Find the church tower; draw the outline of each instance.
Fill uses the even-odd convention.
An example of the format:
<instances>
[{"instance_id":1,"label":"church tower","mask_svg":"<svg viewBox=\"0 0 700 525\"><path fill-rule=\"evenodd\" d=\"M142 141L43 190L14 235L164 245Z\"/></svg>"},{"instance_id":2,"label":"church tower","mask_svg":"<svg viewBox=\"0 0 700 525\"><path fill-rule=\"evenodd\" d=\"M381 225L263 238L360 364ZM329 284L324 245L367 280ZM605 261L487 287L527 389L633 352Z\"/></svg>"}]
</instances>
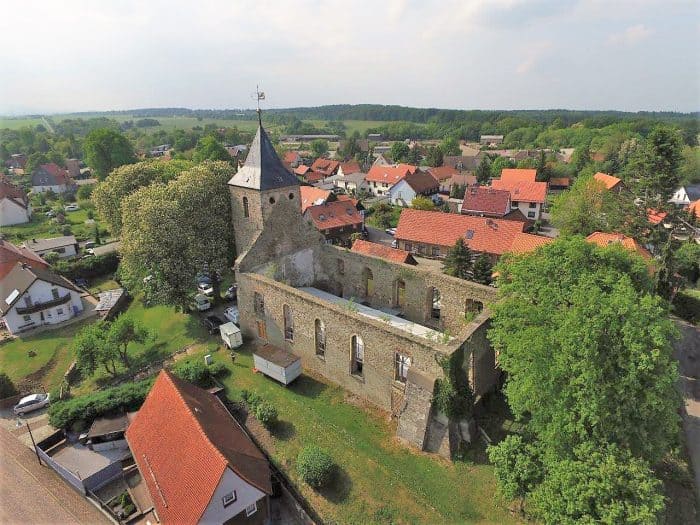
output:
<instances>
[{"instance_id":1,"label":"church tower","mask_svg":"<svg viewBox=\"0 0 700 525\"><path fill-rule=\"evenodd\" d=\"M230 191L234 232L237 252L239 256L249 249L261 231L265 228L267 220L274 214L289 217L290 225L301 219L300 186L298 179L282 164L260 121L258 129L244 164L228 183ZM279 235L283 236L284 232L280 230Z\"/></svg>"}]
</instances>

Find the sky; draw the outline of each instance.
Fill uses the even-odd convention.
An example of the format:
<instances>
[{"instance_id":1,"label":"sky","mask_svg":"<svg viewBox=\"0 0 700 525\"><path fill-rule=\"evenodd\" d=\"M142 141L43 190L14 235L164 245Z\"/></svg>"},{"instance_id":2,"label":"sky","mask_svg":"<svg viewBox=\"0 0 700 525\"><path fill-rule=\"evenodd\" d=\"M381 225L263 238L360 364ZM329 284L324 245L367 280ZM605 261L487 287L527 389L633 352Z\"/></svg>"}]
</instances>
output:
<instances>
[{"instance_id":1,"label":"sky","mask_svg":"<svg viewBox=\"0 0 700 525\"><path fill-rule=\"evenodd\" d=\"M0 0L0 114L48 113L157 107L222 108L252 108L257 84L267 94L263 107L273 108L369 103L462 109L587 109L700 111L700 3L696 0L299 0L189 0Z\"/></svg>"}]
</instances>

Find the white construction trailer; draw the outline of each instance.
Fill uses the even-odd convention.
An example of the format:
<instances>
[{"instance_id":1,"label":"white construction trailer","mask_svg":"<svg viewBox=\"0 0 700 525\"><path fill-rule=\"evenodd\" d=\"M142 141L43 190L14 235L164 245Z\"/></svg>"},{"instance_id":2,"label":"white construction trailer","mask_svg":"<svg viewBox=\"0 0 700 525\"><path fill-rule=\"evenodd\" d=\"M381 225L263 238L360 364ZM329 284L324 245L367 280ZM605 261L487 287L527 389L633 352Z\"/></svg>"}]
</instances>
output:
<instances>
[{"instance_id":1,"label":"white construction trailer","mask_svg":"<svg viewBox=\"0 0 700 525\"><path fill-rule=\"evenodd\" d=\"M243 344L240 328L231 322L227 322L219 326L221 338L225 345L230 349L234 349L239 347Z\"/></svg>"},{"instance_id":2,"label":"white construction trailer","mask_svg":"<svg viewBox=\"0 0 700 525\"><path fill-rule=\"evenodd\" d=\"M289 384L301 374L301 357L269 344L257 348L253 354L255 368L264 374L276 380L285 385Z\"/></svg>"}]
</instances>

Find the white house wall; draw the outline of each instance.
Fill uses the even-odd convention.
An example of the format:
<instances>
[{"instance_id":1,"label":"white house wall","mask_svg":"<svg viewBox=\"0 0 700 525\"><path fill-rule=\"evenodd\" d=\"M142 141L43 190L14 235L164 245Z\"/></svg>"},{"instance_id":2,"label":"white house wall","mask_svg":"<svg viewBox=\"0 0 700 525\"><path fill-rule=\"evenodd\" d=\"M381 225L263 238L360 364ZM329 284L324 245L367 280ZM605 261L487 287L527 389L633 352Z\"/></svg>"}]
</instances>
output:
<instances>
[{"instance_id":1,"label":"white house wall","mask_svg":"<svg viewBox=\"0 0 700 525\"><path fill-rule=\"evenodd\" d=\"M522 201L518 201L518 206L511 205L513 210L519 209L524 216L530 220L539 220L541 215L542 203L535 203L535 207L533 208L530 207L531 202ZM527 214L529 213L534 213L534 217Z\"/></svg>"},{"instance_id":2,"label":"white house wall","mask_svg":"<svg viewBox=\"0 0 700 525\"><path fill-rule=\"evenodd\" d=\"M389 193L392 205L409 206L416 196L415 191L403 180L402 180L389 189Z\"/></svg>"},{"instance_id":3,"label":"white house wall","mask_svg":"<svg viewBox=\"0 0 700 525\"><path fill-rule=\"evenodd\" d=\"M56 324L68 320L75 316L75 310L80 313L83 309L82 302L78 293L72 290L43 281L37 280L30 287L19 299L5 316L4 319L10 332L14 334L22 328L32 322L35 323L26 329L28 329L48 324ZM28 315L29 319L25 320L23 315L16 313L17 306L21 308L26 306L25 297L30 294L32 300L32 304L48 302L53 300L53 295L51 291L53 288L57 288L61 297L68 293L71 295L71 300L61 305L51 307ZM42 311L44 314L44 320L40 319ZM62 313L58 312L62 309Z\"/></svg>"},{"instance_id":4,"label":"white house wall","mask_svg":"<svg viewBox=\"0 0 700 525\"><path fill-rule=\"evenodd\" d=\"M202 524L221 524L240 513L248 506L259 501L265 497L265 493L249 484L235 473L228 467L224 473L208 505L199 522ZM229 493L234 490L236 491L236 500L228 506L224 508L222 499L224 495ZM264 502L258 503L258 512L261 511L260 507Z\"/></svg>"},{"instance_id":5,"label":"white house wall","mask_svg":"<svg viewBox=\"0 0 700 525\"><path fill-rule=\"evenodd\" d=\"M17 224L21 224L29 222L31 215L31 207L26 209L12 199L6 198L0 200L0 226L8 226Z\"/></svg>"}]
</instances>

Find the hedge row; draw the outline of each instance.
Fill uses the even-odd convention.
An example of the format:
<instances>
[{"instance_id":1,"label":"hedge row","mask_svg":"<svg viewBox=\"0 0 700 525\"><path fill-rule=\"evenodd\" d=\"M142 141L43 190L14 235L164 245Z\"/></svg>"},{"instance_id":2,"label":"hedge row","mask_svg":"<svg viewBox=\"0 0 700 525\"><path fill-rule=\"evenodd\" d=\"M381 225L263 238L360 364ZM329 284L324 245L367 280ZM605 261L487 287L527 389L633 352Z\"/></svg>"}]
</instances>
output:
<instances>
[{"instance_id":1,"label":"hedge row","mask_svg":"<svg viewBox=\"0 0 700 525\"><path fill-rule=\"evenodd\" d=\"M60 274L72 280L79 278L92 278L104 276L115 272L119 264L119 260L115 251L104 255L90 257L73 261L59 261L53 266Z\"/></svg>"}]
</instances>

